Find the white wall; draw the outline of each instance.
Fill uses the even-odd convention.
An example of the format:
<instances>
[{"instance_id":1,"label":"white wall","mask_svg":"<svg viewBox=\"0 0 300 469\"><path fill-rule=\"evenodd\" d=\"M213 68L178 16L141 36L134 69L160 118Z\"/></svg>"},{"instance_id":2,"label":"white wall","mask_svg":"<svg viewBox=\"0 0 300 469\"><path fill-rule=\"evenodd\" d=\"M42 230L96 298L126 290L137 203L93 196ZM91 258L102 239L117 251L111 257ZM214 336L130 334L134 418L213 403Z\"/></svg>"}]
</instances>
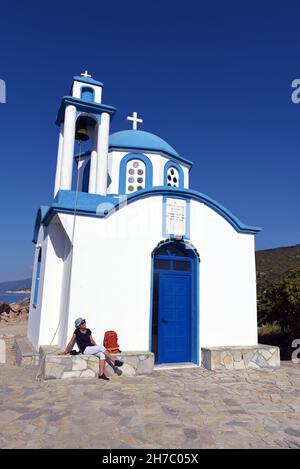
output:
<instances>
[{"instance_id":1,"label":"white wall","mask_svg":"<svg viewBox=\"0 0 300 469\"><path fill-rule=\"evenodd\" d=\"M56 344L59 333L58 325L61 311L61 295L63 287L63 274L66 263L66 247L68 244L68 239L60 224L57 215L48 227L40 229L38 241L42 246L42 260L39 286L38 301L35 309L31 304L30 308L28 328L28 335L33 345L37 348L43 344ZM33 283L35 280L37 257L34 264ZM45 238L43 242L42 238L45 229ZM31 296L31 302L34 297L34 291Z\"/></svg>"},{"instance_id":2,"label":"white wall","mask_svg":"<svg viewBox=\"0 0 300 469\"><path fill-rule=\"evenodd\" d=\"M237 233L235 229L223 218L207 206L192 200L191 205L191 223L190 227L191 241L196 247L200 255L200 338L201 346L252 345L257 343L256 285L255 258L254 235Z\"/></svg>"},{"instance_id":3,"label":"white wall","mask_svg":"<svg viewBox=\"0 0 300 469\"><path fill-rule=\"evenodd\" d=\"M87 327L90 327L97 342L102 342L105 331L112 329L118 332L120 340L120 346L122 350L148 350L149 334L150 291L151 269L151 252L160 240L162 208L160 203L156 204L153 200L147 199L123 208L107 219L103 219L80 217L76 222L76 229L74 243L73 266L73 273L71 283L71 294L68 337L74 332L74 320L79 316L84 316L88 321ZM149 223L149 216L151 220L151 227Z\"/></svg>"},{"instance_id":4,"label":"white wall","mask_svg":"<svg viewBox=\"0 0 300 469\"><path fill-rule=\"evenodd\" d=\"M96 341L102 343L104 332L110 329L118 331L121 350L149 350L149 332L151 285L151 252L162 239L162 196L154 196L133 203L121 209L106 219L76 216L69 308L64 297L66 290L66 278L60 260L56 259L51 241L48 246L43 301L41 327L39 343L49 343L61 317L68 316L66 332L60 331L53 343L59 343L64 347L74 331L74 320L79 316L85 317ZM191 201L191 241L200 254L200 346L235 345L251 345L257 343L254 239L253 235L239 234L226 220L202 203ZM59 214L62 224L70 235L73 224L73 215ZM65 245L67 237L64 230L56 225L57 244ZM60 291L64 293L60 302Z\"/></svg>"}]
</instances>

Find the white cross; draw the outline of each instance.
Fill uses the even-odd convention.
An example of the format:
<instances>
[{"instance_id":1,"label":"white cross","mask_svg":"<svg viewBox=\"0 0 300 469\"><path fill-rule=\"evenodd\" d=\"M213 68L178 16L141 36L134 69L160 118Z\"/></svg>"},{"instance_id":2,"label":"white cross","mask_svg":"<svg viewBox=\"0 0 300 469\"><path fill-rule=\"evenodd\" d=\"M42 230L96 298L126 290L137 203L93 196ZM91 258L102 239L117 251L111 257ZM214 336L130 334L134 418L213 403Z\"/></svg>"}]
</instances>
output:
<instances>
[{"instance_id":1,"label":"white cross","mask_svg":"<svg viewBox=\"0 0 300 469\"><path fill-rule=\"evenodd\" d=\"M86 69L84 73L81 73L81 76L85 77L88 78L86 77L91 77L91 76Z\"/></svg>"},{"instance_id":2,"label":"white cross","mask_svg":"<svg viewBox=\"0 0 300 469\"><path fill-rule=\"evenodd\" d=\"M137 116L137 112L133 112L133 115L131 116L127 116L127 120L132 121L133 125L133 130L137 130L137 124L139 123L143 123L143 119L138 118Z\"/></svg>"}]
</instances>

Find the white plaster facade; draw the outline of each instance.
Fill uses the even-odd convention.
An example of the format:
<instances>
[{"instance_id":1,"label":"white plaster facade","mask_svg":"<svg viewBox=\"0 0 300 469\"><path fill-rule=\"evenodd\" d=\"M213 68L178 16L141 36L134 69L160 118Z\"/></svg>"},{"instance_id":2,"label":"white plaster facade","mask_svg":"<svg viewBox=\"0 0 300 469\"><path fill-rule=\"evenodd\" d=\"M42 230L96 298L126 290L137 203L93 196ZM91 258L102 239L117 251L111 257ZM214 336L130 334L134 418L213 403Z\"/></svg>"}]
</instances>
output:
<instances>
[{"instance_id":1,"label":"white plaster facade","mask_svg":"<svg viewBox=\"0 0 300 469\"><path fill-rule=\"evenodd\" d=\"M37 308L31 307L29 325L29 338L35 346L53 343L64 347L68 338L74 329L74 320L79 316L85 316L97 340L101 343L105 330L117 330L123 350L148 350L150 342L151 294L151 253L162 239L162 196L153 196L123 207L108 218L99 219L72 215L61 214L53 219L46 231L41 227L38 241L42 246L42 271L43 282L39 287L39 299ZM239 233L223 218L212 209L199 202L191 201L191 213L190 240L200 254L199 283L199 324L200 346L253 345L257 343L256 293L255 272L254 235ZM68 265L64 262L68 256L74 223L75 223L73 260L70 278L70 302L66 311L65 296L68 291Z\"/></svg>"},{"instance_id":2,"label":"white plaster facade","mask_svg":"<svg viewBox=\"0 0 300 469\"><path fill-rule=\"evenodd\" d=\"M190 242L199 255L196 291L197 300L193 303L197 320L191 332L197 344L197 358L192 360L199 364L201 347L224 346L244 346L257 344L256 286L254 236L258 229L244 225L210 199L189 189L189 164L184 161L178 161L177 154L169 155L154 148L129 149L124 148L108 150L109 143L106 139L102 153L102 168L97 174L102 183L107 177L109 182L106 194L95 195L88 190L84 195L82 188L83 170L91 156L84 156L78 165L79 171L80 193L73 194L70 189L58 192L58 197L36 225L36 248L28 329L28 336L34 346L57 344L64 348L74 330L74 320L80 316L84 317L97 342L101 344L106 330L117 330L121 349L125 351L142 350L151 351L152 341L153 286L153 252L162 241L173 237L166 233L166 197L185 201L186 205L184 232L180 238L181 243ZM128 201L119 191L120 162L131 152L144 155L151 161L153 173L151 187L129 196ZM180 188L166 187L164 179L164 167L169 161L179 164L185 178ZM103 205L110 206L117 201L123 201L121 205L105 214L102 209ZM41 248L40 281L36 281L38 259ZM133 132L133 138L144 136ZM58 153L58 159L62 160L62 155Z\"/></svg>"}]
</instances>

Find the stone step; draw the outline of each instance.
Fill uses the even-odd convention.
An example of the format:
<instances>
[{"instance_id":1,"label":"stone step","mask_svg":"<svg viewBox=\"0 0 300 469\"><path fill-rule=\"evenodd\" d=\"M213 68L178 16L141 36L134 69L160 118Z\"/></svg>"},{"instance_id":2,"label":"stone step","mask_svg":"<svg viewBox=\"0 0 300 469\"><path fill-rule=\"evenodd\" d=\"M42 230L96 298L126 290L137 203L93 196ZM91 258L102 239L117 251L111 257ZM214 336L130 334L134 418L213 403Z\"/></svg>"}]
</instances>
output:
<instances>
[{"instance_id":1,"label":"stone step","mask_svg":"<svg viewBox=\"0 0 300 469\"><path fill-rule=\"evenodd\" d=\"M14 345L16 354L16 364L19 366L38 366L40 358L38 352L34 348L28 338L23 336L16 336Z\"/></svg>"},{"instance_id":2,"label":"stone step","mask_svg":"<svg viewBox=\"0 0 300 469\"><path fill-rule=\"evenodd\" d=\"M175 369L183 369L198 368L198 365L194 363L188 362L186 363L172 363L160 364L154 365L154 371L174 370Z\"/></svg>"}]
</instances>

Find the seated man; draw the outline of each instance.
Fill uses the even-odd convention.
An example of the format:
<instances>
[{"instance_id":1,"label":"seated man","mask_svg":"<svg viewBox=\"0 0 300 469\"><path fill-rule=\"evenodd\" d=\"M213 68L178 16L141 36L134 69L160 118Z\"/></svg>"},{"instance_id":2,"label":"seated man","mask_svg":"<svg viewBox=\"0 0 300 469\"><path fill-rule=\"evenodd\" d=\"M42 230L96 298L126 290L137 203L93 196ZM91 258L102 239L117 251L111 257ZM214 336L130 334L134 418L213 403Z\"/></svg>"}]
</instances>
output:
<instances>
[{"instance_id":1,"label":"seated man","mask_svg":"<svg viewBox=\"0 0 300 469\"><path fill-rule=\"evenodd\" d=\"M69 353L72 349L75 343L76 342L79 349L81 353L89 355L96 355L99 359L99 379L108 380L110 379L104 374L105 360L106 357L112 361L116 367L120 367L123 365L123 361L115 360L114 359L105 348L101 345L97 345L92 336L91 330L86 327L86 323L85 319L81 318L76 319L75 324L76 328L71 339L67 345L65 351L60 353L61 355Z\"/></svg>"}]
</instances>

